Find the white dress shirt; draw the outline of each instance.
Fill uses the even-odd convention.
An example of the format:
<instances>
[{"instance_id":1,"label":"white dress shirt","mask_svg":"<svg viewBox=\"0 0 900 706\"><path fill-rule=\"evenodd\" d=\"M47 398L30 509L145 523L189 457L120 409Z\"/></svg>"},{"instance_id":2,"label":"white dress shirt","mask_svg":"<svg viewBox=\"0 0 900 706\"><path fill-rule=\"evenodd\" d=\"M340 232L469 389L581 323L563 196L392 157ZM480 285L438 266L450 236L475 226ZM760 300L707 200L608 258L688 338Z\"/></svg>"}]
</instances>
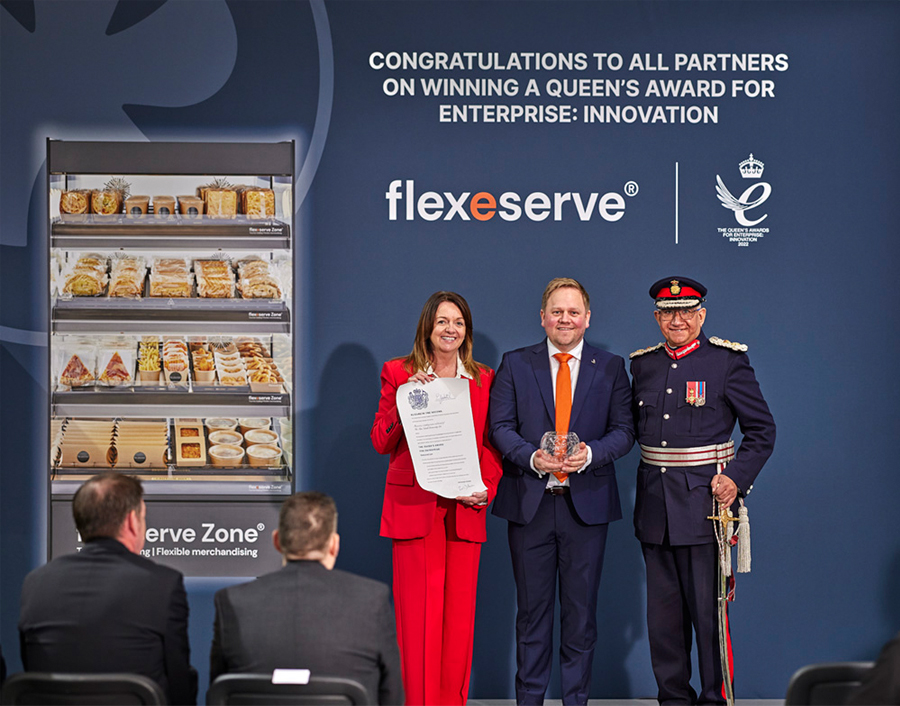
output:
<instances>
[{"instance_id":1,"label":"white dress shirt","mask_svg":"<svg viewBox=\"0 0 900 706\"><path fill-rule=\"evenodd\" d=\"M570 369L572 395L574 399L584 342L583 338L575 347L567 352L572 356L567 362ZM554 400L556 399L556 393L557 377L561 363L553 356L562 352L547 338L547 344ZM568 477L561 482L551 473L547 473L547 487L564 486L569 486ZM576 472L580 472L590 465L592 458L592 449L588 446L586 463ZM534 453L531 458L531 468L540 475L543 473L534 466Z\"/></svg>"}]
</instances>

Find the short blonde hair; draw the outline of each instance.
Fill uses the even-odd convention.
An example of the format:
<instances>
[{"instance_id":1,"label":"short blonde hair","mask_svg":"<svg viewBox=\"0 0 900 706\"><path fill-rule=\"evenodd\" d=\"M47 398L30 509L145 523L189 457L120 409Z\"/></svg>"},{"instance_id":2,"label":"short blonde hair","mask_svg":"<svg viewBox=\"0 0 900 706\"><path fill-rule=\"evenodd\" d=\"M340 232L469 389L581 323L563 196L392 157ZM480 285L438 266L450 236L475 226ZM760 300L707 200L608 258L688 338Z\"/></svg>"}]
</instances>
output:
<instances>
[{"instance_id":1,"label":"short blonde hair","mask_svg":"<svg viewBox=\"0 0 900 706\"><path fill-rule=\"evenodd\" d=\"M576 280L572 278L554 278L549 282L544 291L542 299L541 312L546 309L547 302L552 293L561 288L568 287L576 289L582 294L586 312L590 309L590 298L588 293L584 287Z\"/></svg>"}]
</instances>

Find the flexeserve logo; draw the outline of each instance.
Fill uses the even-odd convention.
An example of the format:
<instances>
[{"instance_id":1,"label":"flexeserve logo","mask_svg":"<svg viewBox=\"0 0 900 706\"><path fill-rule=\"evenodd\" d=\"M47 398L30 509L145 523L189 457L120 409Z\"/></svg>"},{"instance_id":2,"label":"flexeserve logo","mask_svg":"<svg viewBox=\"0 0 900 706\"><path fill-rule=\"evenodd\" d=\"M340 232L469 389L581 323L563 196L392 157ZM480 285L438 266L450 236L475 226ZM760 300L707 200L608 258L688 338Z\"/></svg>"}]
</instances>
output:
<instances>
[{"instance_id":1,"label":"flexeserve logo","mask_svg":"<svg viewBox=\"0 0 900 706\"><path fill-rule=\"evenodd\" d=\"M739 227L728 227L718 228L718 232L729 241L745 247L760 240L769 232L769 228L759 226L769 216L762 207L772 194L772 186L767 182L761 180L766 165L750 152L749 158L739 163L738 168L742 178L755 181L743 191L739 197L735 197L729 190L720 176L716 175L716 192L722 206L732 211Z\"/></svg>"},{"instance_id":2,"label":"flexeserve logo","mask_svg":"<svg viewBox=\"0 0 900 706\"><path fill-rule=\"evenodd\" d=\"M533 192L523 195L509 190L498 195L486 191L476 192L428 191L418 192L415 180L392 180L385 193L389 220L423 221L453 220L486 222L498 217L504 221L513 222L524 218L533 221L576 219L589 222L596 216L607 222L617 222L625 216L627 199L638 195L639 187L635 181L626 182L621 193L612 191L602 194L595 192L584 194L580 192Z\"/></svg>"}]
</instances>

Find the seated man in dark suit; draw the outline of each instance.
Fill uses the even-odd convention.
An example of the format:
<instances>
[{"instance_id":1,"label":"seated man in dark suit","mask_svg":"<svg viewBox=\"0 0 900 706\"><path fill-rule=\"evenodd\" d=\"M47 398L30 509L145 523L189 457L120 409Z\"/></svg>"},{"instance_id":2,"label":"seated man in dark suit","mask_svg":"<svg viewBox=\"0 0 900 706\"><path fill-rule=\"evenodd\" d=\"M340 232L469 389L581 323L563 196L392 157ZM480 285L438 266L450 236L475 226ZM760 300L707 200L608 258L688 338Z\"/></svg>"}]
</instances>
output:
<instances>
[{"instance_id":1,"label":"seated man in dark suit","mask_svg":"<svg viewBox=\"0 0 900 706\"><path fill-rule=\"evenodd\" d=\"M873 667L863 678L861 684L848 698L847 703L856 706L900 705L900 632L894 638L884 645L878 658Z\"/></svg>"},{"instance_id":2,"label":"seated man in dark suit","mask_svg":"<svg viewBox=\"0 0 900 706\"><path fill-rule=\"evenodd\" d=\"M28 574L23 584L19 625L22 662L26 671L77 673L140 673L158 682L171 704L194 704L196 700L196 672L190 667L187 629L188 605L181 572L155 563L140 555L146 532L146 509L139 480L120 473L104 473L87 480L75 494L73 502L74 522L85 545L80 552L61 556Z\"/></svg>"},{"instance_id":3,"label":"seated man in dark suit","mask_svg":"<svg viewBox=\"0 0 900 706\"><path fill-rule=\"evenodd\" d=\"M309 669L312 675L351 678L365 687L373 704L403 704L403 696L398 645L387 585L333 568L339 551L336 508L333 499L319 492L300 492L287 499L281 508L278 528L273 534L274 547L283 555L284 568L249 582L221 590L215 594L215 626L211 653L210 682L223 673L269 673L278 668Z\"/></svg>"}]
</instances>

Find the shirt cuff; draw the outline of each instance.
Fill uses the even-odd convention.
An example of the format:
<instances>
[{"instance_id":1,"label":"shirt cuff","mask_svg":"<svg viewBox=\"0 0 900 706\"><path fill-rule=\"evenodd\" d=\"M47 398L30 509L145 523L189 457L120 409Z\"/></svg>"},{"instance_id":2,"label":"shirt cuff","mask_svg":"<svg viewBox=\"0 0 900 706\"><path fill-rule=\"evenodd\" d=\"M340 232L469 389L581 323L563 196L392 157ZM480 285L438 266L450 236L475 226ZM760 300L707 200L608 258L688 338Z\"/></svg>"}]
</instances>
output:
<instances>
[{"instance_id":1,"label":"shirt cuff","mask_svg":"<svg viewBox=\"0 0 900 706\"><path fill-rule=\"evenodd\" d=\"M587 458L585 462L582 467L578 469L577 473L581 473L591 465L592 461L592 450L590 446L586 446L587 454Z\"/></svg>"},{"instance_id":2,"label":"shirt cuff","mask_svg":"<svg viewBox=\"0 0 900 706\"><path fill-rule=\"evenodd\" d=\"M536 468L534 460L537 453L537 449L531 456L530 461L530 468L542 479L547 473Z\"/></svg>"}]
</instances>

